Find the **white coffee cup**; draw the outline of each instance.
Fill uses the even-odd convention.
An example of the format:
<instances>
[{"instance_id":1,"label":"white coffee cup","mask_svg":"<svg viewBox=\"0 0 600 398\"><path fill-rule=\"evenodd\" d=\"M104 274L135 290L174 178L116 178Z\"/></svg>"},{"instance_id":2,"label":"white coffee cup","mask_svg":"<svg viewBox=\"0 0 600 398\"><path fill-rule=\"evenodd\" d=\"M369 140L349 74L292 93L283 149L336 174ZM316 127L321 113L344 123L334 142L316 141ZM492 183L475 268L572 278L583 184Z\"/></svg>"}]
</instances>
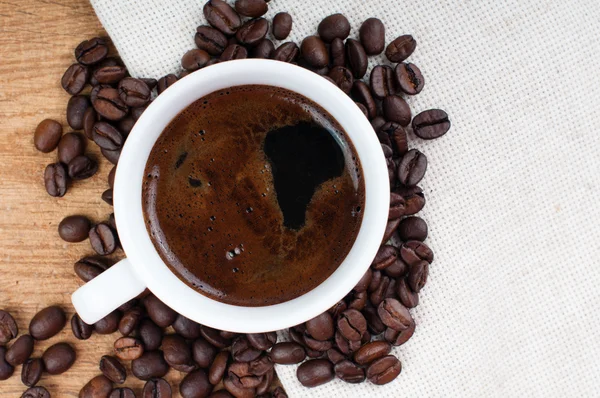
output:
<instances>
[{"instance_id":1,"label":"white coffee cup","mask_svg":"<svg viewBox=\"0 0 600 398\"><path fill-rule=\"evenodd\" d=\"M175 83L152 102L134 126L122 150L117 169L114 188L114 210L121 243L127 257L80 288L72 296L72 303L84 323L93 324L129 300L137 296L147 288L162 301L177 312L201 324L227 331L253 333L277 330L302 323L327 310L346 295L362 277L370 265L381 243L388 216L390 190L386 163L378 140L369 122L352 100L332 83L314 73L289 63L268 60L249 59L219 63L193 73ZM361 164L366 193L362 224L354 244L347 256L334 273L317 287L301 296L279 304L259 307L236 306L219 302L201 294L179 279L165 264L155 249L147 232L142 209L142 184L147 159L158 137L173 118L194 101L212 92L229 87L250 84L268 85L284 88L301 94L317 103L330 113L341 125L354 145Z\"/></svg>"}]
</instances>

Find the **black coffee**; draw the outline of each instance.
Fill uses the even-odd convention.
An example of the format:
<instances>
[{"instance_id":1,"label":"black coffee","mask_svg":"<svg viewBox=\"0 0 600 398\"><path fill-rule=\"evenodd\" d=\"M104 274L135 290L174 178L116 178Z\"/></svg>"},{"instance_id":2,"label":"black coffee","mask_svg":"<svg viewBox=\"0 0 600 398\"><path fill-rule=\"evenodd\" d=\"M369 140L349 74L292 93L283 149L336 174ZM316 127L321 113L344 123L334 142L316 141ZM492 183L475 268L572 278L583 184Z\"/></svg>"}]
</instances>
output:
<instances>
[{"instance_id":1,"label":"black coffee","mask_svg":"<svg viewBox=\"0 0 600 398\"><path fill-rule=\"evenodd\" d=\"M301 95L279 88L255 85L234 87L212 93L196 101L173 119L158 139L147 162L143 194L143 205L146 224L155 247L166 264L186 283L207 296L234 305L257 306L275 304L295 298L311 290L333 273L349 252L361 225L365 196L360 166L354 149L341 127L324 109Z\"/></svg>"}]
</instances>

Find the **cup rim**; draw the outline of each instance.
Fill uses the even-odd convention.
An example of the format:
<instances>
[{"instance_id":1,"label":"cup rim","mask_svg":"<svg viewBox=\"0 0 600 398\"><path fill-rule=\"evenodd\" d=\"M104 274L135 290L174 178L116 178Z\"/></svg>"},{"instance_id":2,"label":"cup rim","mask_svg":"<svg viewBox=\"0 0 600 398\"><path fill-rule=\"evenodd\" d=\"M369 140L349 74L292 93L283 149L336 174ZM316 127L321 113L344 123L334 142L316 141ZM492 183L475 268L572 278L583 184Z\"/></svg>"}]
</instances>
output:
<instances>
[{"instance_id":1,"label":"cup rim","mask_svg":"<svg viewBox=\"0 0 600 398\"><path fill-rule=\"evenodd\" d=\"M114 213L122 246L136 274L159 299L179 313L201 324L221 330L244 333L254 333L278 330L297 325L326 311L345 296L364 275L376 254L382 240L388 216L390 195L387 167L380 144L369 122L352 100L336 86L315 73L291 64L272 60L244 59L215 64L195 72L176 82L151 103L135 124L122 150L115 177L114 194ZM254 307L237 306L213 300L190 287L168 268L154 247L147 232L142 209L142 187L145 166L151 150L159 136L171 120L194 101L212 92L229 87L250 84L268 85L284 88L305 96L327 110L342 127L353 144L362 167L365 189L365 200L363 218L359 232L351 249L341 264L327 279L314 289L289 301L268 306Z\"/></svg>"}]
</instances>

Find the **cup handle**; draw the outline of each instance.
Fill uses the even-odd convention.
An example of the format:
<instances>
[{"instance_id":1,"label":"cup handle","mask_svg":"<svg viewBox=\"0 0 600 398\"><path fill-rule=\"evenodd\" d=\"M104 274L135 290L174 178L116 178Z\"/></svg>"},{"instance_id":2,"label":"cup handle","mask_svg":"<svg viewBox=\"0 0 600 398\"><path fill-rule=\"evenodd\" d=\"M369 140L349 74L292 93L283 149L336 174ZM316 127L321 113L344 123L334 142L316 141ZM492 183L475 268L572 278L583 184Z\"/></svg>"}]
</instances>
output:
<instances>
[{"instance_id":1,"label":"cup handle","mask_svg":"<svg viewBox=\"0 0 600 398\"><path fill-rule=\"evenodd\" d=\"M125 258L114 265L81 287L72 294L71 299L76 311L82 320L88 324L94 324L126 302L136 297L146 289L145 283L141 281L134 271L131 262Z\"/></svg>"}]
</instances>

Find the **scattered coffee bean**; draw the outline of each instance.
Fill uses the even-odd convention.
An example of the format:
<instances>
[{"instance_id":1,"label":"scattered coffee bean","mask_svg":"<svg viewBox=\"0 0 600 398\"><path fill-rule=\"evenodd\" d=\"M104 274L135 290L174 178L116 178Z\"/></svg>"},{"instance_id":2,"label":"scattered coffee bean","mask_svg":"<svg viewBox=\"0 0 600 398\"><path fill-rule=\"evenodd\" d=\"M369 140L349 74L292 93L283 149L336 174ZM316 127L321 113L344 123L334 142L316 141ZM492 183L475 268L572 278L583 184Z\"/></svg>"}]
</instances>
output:
<instances>
[{"instance_id":1,"label":"scattered coffee bean","mask_svg":"<svg viewBox=\"0 0 600 398\"><path fill-rule=\"evenodd\" d=\"M104 223L99 223L91 228L88 235L90 243L92 247L98 254L103 256L111 254L114 252L117 246L117 238L115 233L112 228L108 225Z\"/></svg>"},{"instance_id":2,"label":"scattered coffee bean","mask_svg":"<svg viewBox=\"0 0 600 398\"><path fill-rule=\"evenodd\" d=\"M388 171L388 174L390 185L393 186L395 182L396 178L396 165L393 158L393 152L392 148L384 144L381 144L382 150L385 158Z\"/></svg>"},{"instance_id":3,"label":"scattered coffee bean","mask_svg":"<svg viewBox=\"0 0 600 398\"><path fill-rule=\"evenodd\" d=\"M46 119L38 124L34 133L34 145L40 152L47 153L53 151L57 146L61 138L63 130L60 123L51 119Z\"/></svg>"},{"instance_id":4,"label":"scattered coffee bean","mask_svg":"<svg viewBox=\"0 0 600 398\"><path fill-rule=\"evenodd\" d=\"M247 334L247 338L250 344L255 348L259 350L267 350L271 348L277 341L277 332L269 332L267 333L263 333Z\"/></svg>"},{"instance_id":5,"label":"scattered coffee bean","mask_svg":"<svg viewBox=\"0 0 600 398\"><path fill-rule=\"evenodd\" d=\"M152 294L150 294L144 298L143 303L149 316L152 320L157 325L162 328L167 327L174 323L177 318L178 314Z\"/></svg>"},{"instance_id":6,"label":"scattered coffee bean","mask_svg":"<svg viewBox=\"0 0 600 398\"><path fill-rule=\"evenodd\" d=\"M370 77L370 84L373 94L376 98L381 100L391 95L394 95L397 91L397 87L393 69L389 66L385 65L377 65L372 69Z\"/></svg>"},{"instance_id":7,"label":"scattered coffee bean","mask_svg":"<svg viewBox=\"0 0 600 398\"><path fill-rule=\"evenodd\" d=\"M250 54L251 58L255 58L268 59L272 58L273 52L274 54L275 49L274 45L271 40L267 39L263 39L257 43L252 49Z\"/></svg>"},{"instance_id":8,"label":"scattered coffee bean","mask_svg":"<svg viewBox=\"0 0 600 398\"><path fill-rule=\"evenodd\" d=\"M195 365L193 363L191 348L182 336L174 334L164 336L162 343L162 349L164 353L164 359L170 366L180 371L189 372L195 369Z\"/></svg>"},{"instance_id":9,"label":"scattered coffee bean","mask_svg":"<svg viewBox=\"0 0 600 398\"><path fill-rule=\"evenodd\" d=\"M275 344L269 354L273 362L279 364L296 364L301 362L305 359L306 355L304 348L300 344L293 342L284 342Z\"/></svg>"},{"instance_id":10,"label":"scattered coffee bean","mask_svg":"<svg viewBox=\"0 0 600 398\"><path fill-rule=\"evenodd\" d=\"M209 382L214 385L219 384L223 378L226 370L229 358L229 352L225 351L222 351L217 354L209 368L208 375Z\"/></svg>"},{"instance_id":11,"label":"scattered coffee bean","mask_svg":"<svg viewBox=\"0 0 600 398\"><path fill-rule=\"evenodd\" d=\"M401 279L397 281L396 288L396 294L399 300L405 307L409 308L413 308L417 306L419 301L418 294L412 291L409 286L405 279Z\"/></svg>"},{"instance_id":12,"label":"scattered coffee bean","mask_svg":"<svg viewBox=\"0 0 600 398\"><path fill-rule=\"evenodd\" d=\"M89 69L85 66L77 63L78 64L72 64L65 72L61 80L61 84L64 90L71 95L76 95L80 93L88 82L90 75Z\"/></svg>"},{"instance_id":13,"label":"scattered coffee bean","mask_svg":"<svg viewBox=\"0 0 600 398\"><path fill-rule=\"evenodd\" d=\"M432 109L419 113L413 120L412 124L415 135L423 139L429 140L441 137L442 136L447 133L450 128L451 123L446 112L439 109Z\"/></svg>"},{"instance_id":14,"label":"scattered coffee bean","mask_svg":"<svg viewBox=\"0 0 600 398\"><path fill-rule=\"evenodd\" d=\"M146 351L138 358L132 361L131 367L133 375L142 380L148 380L154 378L161 378L169 371L169 367L164 359L162 351L157 350L155 351Z\"/></svg>"},{"instance_id":15,"label":"scattered coffee bean","mask_svg":"<svg viewBox=\"0 0 600 398\"><path fill-rule=\"evenodd\" d=\"M408 284L413 292L418 293L423 288L427 281L429 270L429 262L425 261L421 261L411 266L407 279Z\"/></svg>"},{"instance_id":16,"label":"scattered coffee bean","mask_svg":"<svg viewBox=\"0 0 600 398\"><path fill-rule=\"evenodd\" d=\"M434 257L433 253L429 247L425 244L419 241L408 241L404 242L400 248L400 254L402 258L406 263L410 265L414 265L424 260L430 263L433 262Z\"/></svg>"},{"instance_id":17,"label":"scattered coffee bean","mask_svg":"<svg viewBox=\"0 0 600 398\"><path fill-rule=\"evenodd\" d=\"M127 106L134 107L141 107L146 105L150 101L151 95L151 90L147 84L142 80L130 77L126 77L119 82L118 89L119 97ZM202 51L201 49L196 51ZM208 54L205 53L209 58Z\"/></svg>"},{"instance_id":18,"label":"scattered coffee bean","mask_svg":"<svg viewBox=\"0 0 600 398\"><path fill-rule=\"evenodd\" d=\"M428 234L428 228L426 222L422 219L418 217L408 217L401 221L398 227L398 233L401 240L406 241L412 240L423 241L425 240Z\"/></svg>"},{"instance_id":19,"label":"scattered coffee bean","mask_svg":"<svg viewBox=\"0 0 600 398\"><path fill-rule=\"evenodd\" d=\"M56 197L60 197L64 196L67 190L67 173L66 169L64 165L60 163L55 163L47 166L44 173L44 183L47 193L51 196Z\"/></svg>"},{"instance_id":20,"label":"scattered coffee bean","mask_svg":"<svg viewBox=\"0 0 600 398\"><path fill-rule=\"evenodd\" d=\"M332 348L333 349L329 349L326 353L326 355L330 362L335 365L336 364L346 359L346 357L336 349Z\"/></svg>"},{"instance_id":21,"label":"scattered coffee bean","mask_svg":"<svg viewBox=\"0 0 600 398\"><path fill-rule=\"evenodd\" d=\"M113 206L113 191L112 189L108 189L102 193L101 197L103 201L104 201L111 206Z\"/></svg>"},{"instance_id":22,"label":"scattered coffee bean","mask_svg":"<svg viewBox=\"0 0 600 398\"><path fill-rule=\"evenodd\" d=\"M411 35L404 35L397 38L387 45L385 53L388 60L395 63L399 63L403 61L411 55L414 51L416 47L416 42Z\"/></svg>"},{"instance_id":23,"label":"scattered coffee bean","mask_svg":"<svg viewBox=\"0 0 600 398\"><path fill-rule=\"evenodd\" d=\"M181 383L179 387L180 393L183 398L203 398L208 396L212 391L213 387L210 383L207 376L206 371L202 369L198 369L185 376Z\"/></svg>"},{"instance_id":24,"label":"scattered coffee bean","mask_svg":"<svg viewBox=\"0 0 600 398\"><path fill-rule=\"evenodd\" d=\"M93 75L96 81L100 84L113 84L117 83L124 78L127 74L127 70L125 67L118 65L112 66L105 66L94 70Z\"/></svg>"},{"instance_id":25,"label":"scattered coffee bean","mask_svg":"<svg viewBox=\"0 0 600 398\"><path fill-rule=\"evenodd\" d=\"M362 383L365 379L365 371L349 360L345 359L335 364L334 369L335 375L340 379L348 383Z\"/></svg>"},{"instance_id":26,"label":"scattered coffee bean","mask_svg":"<svg viewBox=\"0 0 600 398\"><path fill-rule=\"evenodd\" d=\"M234 35L242 24L242 22L239 16L232 7L222 0L209 0L205 5L203 9L204 16L209 24L220 31L227 35Z\"/></svg>"},{"instance_id":27,"label":"scattered coffee bean","mask_svg":"<svg viewBox=\"0 0 600 398\"><path fill-rule=\"evenodd\" d=\"M334 321L332 317L328 312L324 312L316 317L311 319L306 322L306 329L310 336L315 339L323 341L331 339L334 335L335 329Z\"/></svg>"},{"instance_id":28,"label":"scattered coffee bean","mask_svg":"<svg viewBox=\"0 0 600 398\"><path fill-rule=\"evenodd\" d=\"M227 46L227 37L222 33L218 30L209 26L199 26L196 33L195 37L195 41L198 48L203 50L209 53L210 55L217 56L221 54Z\"/></svg>"},{"instance_id":29,"label":"scattered coffee bean","mask_svg":"<svg viewBox=\"0 0 600 398\"><path fill-rule=\"evenodd\" d=\"M248 54L247 49L240 45L236 44L232 44L227 46L224 51L221 55L219 59L221 62L233 60L238 59L243 59L247 58Z\"/></svg>"},{"instance_id":30,"label":"scattered coffee bean","mask_svg":"<svg viewBox=\"0 0 600 398\"><path fill-rule=\"evenodd\" d=\"M304 335L303 336L304 343L307 349L315 351L324 352L331 348L332 348L333 343L330 341L323 341L317 340L313 338L305 331Z\"/></svg>"},{"instance_id":31,"label":"scattered coffee bean","mask_svg":"<svg viewBox=\"0 0 600 398\"><path fill-rule=\"evenodd\" d=\"M264 375L260 384L256 387L256 391L257 397L264 397L271 386L272 383L275 376L275 373L273 369L272 369Z\"/></svg>"},{"instance_id":32,"label":"scattered coffee bean","mask_svg":"<svg viewBox=\"0 0 600 398\"><path fill-rule=\"evenodd\" d=\"M104 355L101 359L99 364L99 368L103 375L113 382L117 384L121 384L125 382L127 374L125 367L121 364L117 358L109 355Z\"/></svg>"},{"instance_id":33,"label":"scattered coffee bean","mask_svg":"<svg viewBox=\"0 0 600 398\"><path fill-rule=\"evenodd\" d=\"M402 305L399 301L393 298L386 298L378 307L378 313L382 322L388 327L399 331L407 329L414 322L407 308Z\"/></svg>"},{"instance_id":34,"label":"scattered coffee bean","mask_svg":"<svg viewBox=\"0 0 600 398\"><path fill-rule=\"evenodd\" d=\"M330 43L331 62L332 66L342 66L342 67L346 65L346 52L344 42L341 38L336 38Z\"/></svg>"},{"instance_id":35,"label":"scattered coffee bean","mask_svg":"<svg viewBox=\"0 0 600 398\"><path fill-rule=\"evenodd\" d=\"M382 341L373 341L362 346L358 351L354 353L354 359L358 365L367 365L372 362L389 354L391 350L391 346L388 342Z\"/></svg>"},{"instance_id":36,"label":"scattered coffee bean","mask_svg":"<svg viewBox=\"0 0 600 398\"><path fill-rule=\"evenodd\" d=\"M286 12L280 12L275 15L273 19L273 27L272 31L274 38L278 40L282 40L286 39L289 35L291 31L293 23L292 16Z\"/></svg>"},{"instance_id":37,"label":"scattered coffee bean","mask_svg":"<svg viewBox=\"0 0 600 398\"><path fill-rule=\"evenodd\" d=\"M119 331L123 336L127 336L131 334L137 327L142 317L143 313L141 307L133 307L125 312L122 317L119 323L118 327Z\"/></svg>"},{"instance_id":38,"label":"scattered coffee bean","mask_svg":"<svg viewBox=\"0 0 600 398\"><path fill-rule=\"evenodd\" d=\"M29 333L35 340L45 340L51 338L62 330L66 323L66 316L63 310L57 306L51 306L43 309L34 315L29 325Z\"/></svg>"},{"instance_id":39,"label":"scattered coffee bean","mask_svg":"<svg viewBox=\"0 0 600 398\"><path fill-rule=\"evenodd\" d=\"M364 21L359 30L359 37L367 55L377 55L383 52L385 45L385 27L381 20L374 18L369 18Z\"/></svg>"},{"instance_id":40,"label":"scattered coffee bean","mask_svg":"<svg viewBox=\"0 0 600 398\"><path fill-rule=\"evenodd\" d=\"M75 180L79 180L86 179L92 176L97 172L98 168L97 162L84 155L81 155L74 158L69 162L68 167L68 173L69 177Z\"/></svg>"},{"instance_id":41,"label":"scattered coffee bean","mask_svg":"<svg viewBox=\"0 0 600 398\"><path fill-rule=\"evenodd\" d=\"M328 311L332 316L335 319L343 312L348 308L346 304L343 300L339 300L335 305L331 307Z\"/></svg>"},{"instance_id":42,"label":"scattered coffee bean","mask_svg":"<svg viewBox=\"0 0 600 398\"><path fill-rule=\"evenodd\" d=\"M350 32L351 27L349 22L345 16L339 13L328 16L322 20L318 26L318 33L321 38L327 43L332 42L335 38L339 38L345 40L348 36Z\"/></svg>"},{"instance_id":43,"label":"scattered coffee bean","mask_svg":"<svg viewBox=\"0 0 600 398\"><path fill-rule=\"evenodd\" d=\"M23 384L29 387L34 387L40 379L42 375L44 368L43 361L39 358L31 358L26 361L23 365L21 373L21 380Z\"/></svg>"},{"instance_id":44,"label":"scattered coffee bean","mask_svg":"<svg viewBox=\"0 0 600 398\"><path fill-rule=\"evenodd\" d=\"M29 359L33 351L34 345L34 340L30 335L26 334L21 336L10 346L6 352L5 357L6 362L13 366L17 366L22 364ZM3 328L1 319L0 321L0 330ZM2 316L0 313L0 320ZM1 331L0 334L4 334Z\"/></svg>"},{"instance_id":45,"label":"scattered coffee bean","mask_svg":"<svg viewBox=\"0 0 600 398\"><path fill-rule=\"evenodd\" d=\"M7 348L3 346L0 346L0 380L5 380L11 377L14 372L14 367L5 359L5 355L7 351Z\"/></svg>"},{"instance_id":46,"label":"scattered coffee bean","mask_svg":"<svg viewBox=\"0 0 600 398\"><path fill-rule=\"evenodd\" d=\"M149 380L145 383L142 394L142 398L172 398L172 390L170 384L165 380L161 378Z\"/></svg>"},{"instance_id":47,"label":"scattered coffee bean","mask_svg":"<svg viewBox=\"0 0 600 398\"><path fill-rule=\"evenodd\" d=\"M279 61L291 63L296 59L299 53L299 49L295 42L287 42L282 44L277 48L273 54L273 59Z\"/></svg>"},{"instance_id":48,"label":"scattered coffee bean","mask_svg":"<svg viewBox=\"0 0 600 398\"><path fill-rule=\"evenodd\" d=\"M115 166L117 164L120 156L121 150L122 149L114 150L115 151L107 150L101 147L101 152L104 157L111 163Z\"/></svg>"},{"instance_id":49,"label":"scattered coffee bean","mask_svg":"<svg viewBox=\"0 0 600 398\"><path fill-rule=\"evenodd\" d=\"M103 318L98 321L94 324L94 331L99 334L103 335L107 334L111 334L117 331L121 315L119 311L115 310Z\"/></svg>"},{"instance_id":50,"label":"scattered coffee bean","mask_svg":"<svg viewBox=\"0 0 600 398\"><path fill-rule=\"evenodd\" d=\"M319 36L307 36L302 42L300 50L303 58L310 66L319 68L325 66L329 64L329 53L327 48L324 43Z\"/></svg>"},{"instance_id":51,"label":"scattered coffee bean","mask_svg":"<svg viewBox=\"0 0 600 398\"><path fill-rule=\"evenodd\" d=\"M395 192L391 192L390 197L390 207L388 216L388 220L396 219L400 218L405 215L406 203L405 198Z\"/></svg>"},{"instance_id":52,"label":"scattered coffee bean","mask_svg":"<svg viewBox=\"0 0 600 398\"><path fill-rule=\"evenodd\" d=\"M361 79L366 73L368 62L367 56L363 47L360 42L354 39L348 39L345 44L346 48L348 62L353 73L354 78Z\"/></svg>"},{"instance_id":53,"label":"scattered coffee bean","mask_svg":"<svg viewBox=\"0 0 600 398\"><path fill-rule=\"evenodd\" d=\"M21 395L21 398L49 398L51 397L49 392L43 387L32 387L28 389Z\"/></svg>"},{"instance_id":54,"label":"scattered coffee bean","mask_svg":"<svg viewBox=\"0 0 600 398\"><path fill-rule=\"evenodd\" d=\"M64 164L68 164L75 158L84 154L85 148L85 140L81 134L75 133L69 133L64 135L63 135L59 142L58 147L58 157L60 161Z\"/></svg>"},{"instance_id":55,"label":"scattered coffee bean","mask_svg":"<svg viewBox=\"0 0 600 398\"><path fill-rule=\"evenodd\" d=\"M238 42L244 45L251 46L257 45L260 41L264 39L267 34L269 28L269 24L267 20L263 18L255 18L257 19L252 19L244 23L238 30L236 34L236 38Z\"/></svg>"},{"instance_id":56,"label":"scattered coffee bean","mask_svg":"<svg viewBox=\"0 0 600 398\"><path fill-rule=\"evenodd\" d=\"M120 98L118 90L109 86L101 88L97 93L95 99L93 99L92 104L97 113L108 120L117 121L121 119L127 115L129 108L121 98Z\"/></svg>"},{"instance_id":57,"label":"scattered coffee bean","mask_svg":"<svg viewBox=\"0 0 600 398\"><path fill-rule=\"evenodd\" d=\"M86 323L81 319L76 312L71 319L71 326L73 334L77 339L82 340L86 340L90 338L93 332L93 326Z\"/></svg>"},{"instance_id":58,"label":"scattered coffee bean","mask_svg":"<svg viewBox=\"0 0 600 398\"><path fill-rule=\"evenodd\" d=\"M106 43L102 38L97 37L90 40L83 41L76 47L75 52L75 57L80 64L85 65L91 65L97 63L101 61L105 58L108 53L108 47Z\"/></svg>"},{"instance_id":59,"label":"scattered coffee bean","mask_svg":"<svg viewBox=\"0 0 600 398\"><path fill-rule=\"evenodd\" d=\"M261 355L261 351L254 348L250 344L245 336L236 338L233 343L231 348L231 352L232 356L235 361L244 362L249 362L254 360Z\"/></svg>"},{"instance_id":60,"label":"scattered coffee bean","mask_svg":"<svg viewBox=\"0 0 600 398\"><path fill-rule=\"evenodd\" d=\"M75 350L67 343L61 342L63 343L58 343L51 346L43 353L42 360L44 364L44 368L46 372L52 375L62 374L68 370L73 364L76 358Z\"/></svg>"},{"instance_id":61,"label":"scattered coffee bean","mask_svg":"<svg viewBox=\"0 0 600 398\"><path fill-rule=\"evenodd\" d=\"M340 316L337 321L337 327L339 331L343 337L349 340L360 340L361 336L366 330L366 321L363 315L358 311L354 309L350 309L343 312Z\"/></svg>"},{"instance_id":62,"label":"scattered coffee bean","mask_svg":"<svg viewBox=\"0 0 600 398\"><path fill-rule=\"evenodd\" d=\"M83 117L83 128L85 135L88 139L92 140L93 127L95 123L99 120L97 113L93 107L88 107L85 111Z\"/></svg>"},{"instance_id":63,"label":"scattered coffee bean","mask_svg":"<svg viewBox=\"0 0 600 398\"><path fill-rule=\"evenodd\" d=\"M10 313L4 310L0 310L0 345L4 345L13 339L18 335L18 328L16 322Z\"/></svg>"},{"instance_id":64,"label":"scattered coffee bean","mask_svg":"<svg viewBox=\"0 0 600 398\"><path fill-rule=\"evenodd\" d=\"M396 95L390 95L384 98L382 105L384 116L387 121L395 122L399 124L404 127L410 123L411 117L411 112L410 108L404 99Z\"/></svg>"},{"instance_id":65,"label":"scattered coffee bean","mask_svg":"<svg viewBox=\"0 0 600 398\"><path fill-rule=\"evenodd\" d=\"M143 343L139 340L135 338L129 337L123 337L116 340L114 344L114 348L115 354L118 358L125 361L129 361L137 359L141 357L144 352L144 348Z\"/></svg>"},{"instance_id":66,"label":"scattered coffee bean","mask_svg":"<svg viewBox=\"0 0 600 398\"><path fill-rule=\"evenodd\" d=\"M222 336L219 331L203 325L201 327L201 335L210 343L214 346L221 349L225 348L231 345L231 340Z\"/></svg>"},{"instance_id":67,"label":"scattered coffee bean","mask_svg":"<svg viewBox=\"0 0 600 398\"><path fill-rule=\"evenodd\" d=\"M368 287L371 282L372 276L372 272L370 268L369 268L353 289L353 291L357 292L361 292L366 291Z\"/></svg>"},{"instance_id":68,"label":"scattered coffee bean","mask_svg":"<svg viewBox=\"0 0 600 398\"><path fill-rule=\"evenodd\" d=\"M101 260L97 258L91 257L85 257L77 261L74 265L74 271L85 283L91 280L107 269L108 265Z\"/></svg>"},{"instance_id":69,"label":"scattered coffee bean","mask_svg":"<svg viewBox=\"0 0 600 398\"><path fill-rule=\"evenodd\" d=\"M384 300L386 291L388 290L390 282L390 278L388 276L382 275L379 283L375 289L370 293L369 298L370 302L375 306L377 306Z\"/></svg>"},{"instance_id":70,"label":"scattered coffee bean","mask_svg":"<svg viewBox=\"0 0 600 398\"><path fill-rule=\"evenodd\" d=\"M113 388L111 381L103 375L99 375L90 380L79 392L79 398L91 398L108 397L111 392Z\"/></svg>"},{"instance_id":71,"label":"scattered coffee bean","mask_svg":"<svg viewBox=\"0 0 600 398\"><path fill-rule=\"evenodd\" d=\"M332 68L328 75L341 90L347 94L349 94L352 88L354 83L354 79L351 71L343 66L337 66Z\"/></svg>"},{"instance_id":72,"label":"scattered coffee bean","mask_svg":"<svg viewBox=\"0 0 600 398\"><path fill-rule=\"evenodd\" d=\"M326 383L332 380L335 376L332 363L325 359L313 359L305 362L300 365L297 370L297 377L301 384L306 387L315 387Z\"/></svg>"},{"instance_id":73,"label":"scattered coffee bean","mask_svg":"<svg viewBox=\"0 0 600 398\"><path fill-rule=\"evenodd\" d=\"M88 235L90 228L91 224L88 218L84 216L78 215L73 215L65 218L61 221L58 227L58 234L64 241L69 242L80 242L86 239Z\"/></svg>"},{"instance_id":74,"label":"scattered coffee bean","mask_svg":"<svg viewBox=\"0 0 600 398\"><path fill-rule=\"evenodd\" d=\"M393 264L396 260L398 256L398 251L394 246L388 245L382 245L379 249L371 265L372 268L376 270L381 270L386 268Z\"/></svg>"},{"instance_id":75,"label":"scattered coffee bean","mask_svg":"<svg viewBox=\"0 0 600 398\"><path fill-rule=\"evenodd\" d=\"M416 149L412 149L405 154L398 166L398 178L401 183L406 186L415 186L421 181L424 176L427 169L427 159L425 155Z\"/></svg>"},{"instance_id":76,"label":"scattered coffee bean","mask_svg":"<svg viewBox=\"0 0 600 398\"><path fill-rule=\"evenodd\" d=\"M178 79L174 74L168 74L168 75L161 77L158 81L157 86L157 90L158 94L160 94L166 90L169 87L175 83Z\"/></svg>"},{"instance_id":77,"label":"scattered coffee bean","mask_svg":"<svg viewBox=\"0 0 600 398\"><path fill-rule=\"evenodd\" d=\"M93 127L92 133L92 137L95 143L101 148L108 150L118 150L123 146L125 139L124 137L115 127L108 123L103 121L101 121L96 123Z\"/></svg>"},{"instance_id":78,"label":"scattered coffee bean","mask_svg":"<svg viewBox=\"0 0 600 398\"><path fill-rule=\"evenodd\" d=\"M367 84L360 80L356 80L353 85L352 92L353 97L360 103L364 105L367 112L367 116L370 120L377 116L377 106L371 94L371 92Z\"/></svg>"},{"instance_id":79,"label":"scattered coffee bean","mask_svg":"<svg viewBox=\"0 0 600 398\"><path fill-rule=\"evenodd\" d=\"M372 307L368 307L363 309L362 313L367 321L368 329L373 335L377 335L382 333L385 331L386 327L381 321L378 314L376 309Z\"/></svg>"},{"instance_id":80,"label":"scattered coffee bean","mask_svg":"<svg viewBox=\"0 0 600 398\"><path fill-rule=\"evenodd\" d=\"M374 384L379 385L387 384L396 378L401 373L401 363L394 355L389 355L375 360L367 369L367 379Z\"/></svg>"},{"instance_id":81,"label":"scattered coffee bean","mask_svg":"<svg viewBox=\"0 0 600 398\"><path fill-rule=\"evenodd\" d=\"M415 95L422 91L425 82L420 70L417 66L411 63L401 63L396 66L395 71L395 76L399 86L402 91L407 94L411 95Z\"/></svg>"},{"instance_id":82,"label":"scattered coffee bean","mask_svg":"<svg viewBox=\"0 0 600 398\"><path fill-rule=\"evenodd\" d=\"M159 348L162 341L163 332L161 328L155 324L152 320L148 319L143 319L140 323L138 333L143 343L144 348L150 351L155 350Z\"/></svg>"},{"instance_id":83,"label":"scattered coffee bean","mask_svg":"<svg viewBox=\"0 0 600 398\"><path fill-rule=\"evenodd\" d=\"M132 389L128 388L115 388L117 389L113 389L108 398L136 398L135 392Z\"/></svg>"},{"instance_id":84,"label":"scattered coffee bean","mask_svg":"<svg viewBox=\"0 0 600 398\"><path fill-rule=\"evenodd\" d=\"M210 54L204 50L200 49L192 49L185 53L181 59L181 63L182 67L188 71L194 71L199 69L205 66L210 59ZM149 91L148 94L149 97Z\"/></svg>"},{"instance_id":85,"label":"scattered coffee bean","mask_svg":"<svg viewBox=\"0 0 600 398\"><path fill-rule=\"evenodd\" d=\"M263 16L268 10L267 1L263 0L236 0L234 6L236 11L240 14L247 17L256 18Z\"/></svg>"}]
</instances>

